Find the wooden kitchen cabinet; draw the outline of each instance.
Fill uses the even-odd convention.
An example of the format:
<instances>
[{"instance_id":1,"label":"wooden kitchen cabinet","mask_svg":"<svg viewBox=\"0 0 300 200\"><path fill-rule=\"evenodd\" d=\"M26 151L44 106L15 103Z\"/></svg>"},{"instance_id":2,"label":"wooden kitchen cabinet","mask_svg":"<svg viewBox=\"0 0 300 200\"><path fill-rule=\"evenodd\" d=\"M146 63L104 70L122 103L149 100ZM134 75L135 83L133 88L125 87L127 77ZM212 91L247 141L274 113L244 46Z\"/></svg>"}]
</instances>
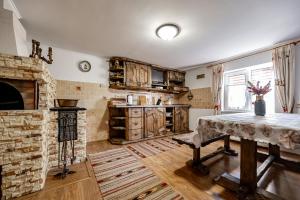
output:
<instances>
[{"instance_id":1,"label":"wooden kitchen cabinet","mask_svg":"<svg viewBox=\"0 0 300 200\"><path fill-rule=\"evenodd\" d=\"M185 74L184 72L172 71L168 71L168 80L171 81L184 82L185 80Z\"/></svg>"},{"instance_id":2,"label":"wooden kitchen cabinet","mask_svg":"<svg viewBox=\"0 0 300 200\"><path fill-rule=\"evenodd\" d=\"M126 86L139 87L150 87L151 85L151 69L150 67L145 65L137 64L130 62L126 62Z\"/></svg>"},{"instance_id":3,"label":"wooden kitchen cabinet","mask_svg":"<svg viewBox=\"0 0 300 200\"><path fill-rule=\"evenodd\" d=\"M148 66L144 65L140 65L139 70L139 77L140 87L151 87L152 80L151 79L151 68Z\"/></svg>"},{"instance_id":4,"label":"wooden kitchen cabinet","mask_svg":"<svg viewBox=\"0 0 300 200\"><path fill-rule=\"evenodd\" d=\"M126 140L135 140L142 139L143 137L143 127L144 129L143 122L143 109L141 108L127 108L125 114L126 118L125 122L126 126L126 130L125 135Z\"/></svg>"},{"instance_id":5,"label":"wooden kitchen cabinet","mask_svg":"<svg viewBox=\"0 0 300 200\"><path fill-rule=\"evenodd\" d=\"M188 132L189 130L189 108L185 107L175 107L174 116L174 125L175 133L179 133Z\"/></svg>"},{"instance_id":6,"label":"wooden kitchen cabinet","mask_svg":"<svg viewBox=\"0 0 300 200\"><path fill-rule=\"evenodd\" d=\"M186 92L189 90L185 85L185 72L174 69L166 68L157 65L144 62L128 58L122 57L111 57L109 61L109 87L115 89L119 89L138 90L158 92L178 94Z\"/></svg>"},{"instance_id":7,"label":"wooden kitchen cabinet","mask_svg":"<svg viewBox=\"0 0 300 200\"><path fill-rule=\"evenodd\" d=\"M136 86L138 86L139 74L139 69L136 64L130 62L126 62L126 78L125 82L126 86L138 87Z\"/></svg>"},{"instance_id":8,"label":"wooden kitchen cabinet","mask_svg":"<svg viewBox=\"0 0 300 200\"><path fill-rule=\"evenodd\" d=\"M166 135L171 135L177 133L185 133L189 132L189 116L188 118L189 110L190 105L186 105L171 105L159 106L155 105L149 106L137 106L117 105L113 105L109 106L109 140L114 144L126 144L130 143L149 139L162 137Z\"/></svg>"},{"instance_id":9,"label":"wooden kitchen cabinet","mask_svg":"<svg viewBox=\"0 0 300 200\"><path fill-rule=\"evenodd\" d=\"M164 108L145 108L145 118L144 116L145 124L145 137L149 138L159 136L165 135L166 133L166 109Z\"/></svg>"}]
</instances>

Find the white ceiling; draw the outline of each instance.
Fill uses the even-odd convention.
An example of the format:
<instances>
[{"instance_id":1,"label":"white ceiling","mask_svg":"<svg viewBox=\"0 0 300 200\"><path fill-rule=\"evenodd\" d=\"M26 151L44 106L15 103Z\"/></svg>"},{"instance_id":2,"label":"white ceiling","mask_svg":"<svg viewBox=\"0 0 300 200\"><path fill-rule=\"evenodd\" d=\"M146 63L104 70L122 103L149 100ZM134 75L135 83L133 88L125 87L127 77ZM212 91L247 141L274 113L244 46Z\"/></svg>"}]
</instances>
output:
<instances>
[{"instance_id":1,"label":"white ceiling","mask_svg":"<svg viewBox=\"0 0 300 200\"><path fill-rule=\"evenodd\" d=\"M124 56L168 67L180 67L210 62L240 54L290 39L300 37L300 0L125 0L17 0L13 0L22 15L22 22L28 33L29 39L34 38L48 45L88 53L99 56ZM179 25L182 30L179 36L171 41L164 41L156 37L155 30L158 26L167 22L173 22Z\"/></svg>"}]
</instances>

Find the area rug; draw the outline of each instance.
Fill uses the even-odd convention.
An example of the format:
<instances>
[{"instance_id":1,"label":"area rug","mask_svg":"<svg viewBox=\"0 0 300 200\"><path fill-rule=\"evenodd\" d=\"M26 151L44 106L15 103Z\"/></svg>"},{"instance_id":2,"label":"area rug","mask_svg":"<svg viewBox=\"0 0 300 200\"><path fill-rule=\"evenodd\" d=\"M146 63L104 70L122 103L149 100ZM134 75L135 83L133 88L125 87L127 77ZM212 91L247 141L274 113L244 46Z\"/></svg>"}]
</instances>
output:
<instances>
[{"instance_id":1,"label":"area rug","mask_svg":"<svg viewBox=\"0 0 300 200\"><path fill-rule=\"evenodd\" d=\"M142 142L131 144L126 146L126 148L139 158L144 158L155 155L159 153L161 153L177 147L180 147L181 145L169 138L158 138L160 139L149 140Z\"/></svg>"},{"instance_id":2,"label":"area rug","mask_svg":"<svg viewBox=\"0 0 300 200\"><path fill-rule=\"evenodd\" d=\"M110 150L107 151L89 155L96 179L104 200L136 200L140 199L155 200L180 200L184 198L180 194L176 192L166 183L162 181L149 169L144 165L134 156L130 152L124 148L120 148L116 149Z\"/></svg>"}]
</instances>

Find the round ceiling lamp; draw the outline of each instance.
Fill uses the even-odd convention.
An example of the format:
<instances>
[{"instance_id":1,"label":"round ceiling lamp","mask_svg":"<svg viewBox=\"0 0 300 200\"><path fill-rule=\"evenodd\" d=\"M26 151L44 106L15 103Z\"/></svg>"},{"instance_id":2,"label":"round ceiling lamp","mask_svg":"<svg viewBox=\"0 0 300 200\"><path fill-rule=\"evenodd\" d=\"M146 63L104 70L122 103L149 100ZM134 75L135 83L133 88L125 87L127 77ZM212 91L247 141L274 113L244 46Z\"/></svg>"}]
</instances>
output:
<instances>
[{"instance_id":1,"label":"round ceiling lamp","mask_svg":"<svg viewBox=\"0 0 300 200\"><path fill-rule=\"evenodd\" d=\"M164 24L160 26L156 29L156 35L160 38L164 40L171 40L175 38L175 37L179 35L180 31L180 27L178 25L169 23L168 24Z\"/></svg>"}]
</instances>

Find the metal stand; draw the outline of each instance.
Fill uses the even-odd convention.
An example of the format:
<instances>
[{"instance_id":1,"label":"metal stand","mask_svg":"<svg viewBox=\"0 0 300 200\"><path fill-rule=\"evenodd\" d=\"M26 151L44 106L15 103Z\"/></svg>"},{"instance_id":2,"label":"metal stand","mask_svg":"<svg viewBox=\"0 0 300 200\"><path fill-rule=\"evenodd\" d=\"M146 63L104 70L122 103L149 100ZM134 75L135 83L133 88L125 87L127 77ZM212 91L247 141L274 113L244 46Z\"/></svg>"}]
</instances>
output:
<instances>
[{"instance_id":1,"label":"metal stand","mask_svg":"<svg viewBox=\"0 0 300 200\"><path fill-rule=\"evenodd\" d=\"M71 174L76 172L72 171L67 168L68 161L68 157L70 150L68 150L68 142L72 150L71 151L70 162L72 165L76 158L74 154L75 140L77 140L78 135L77 134L77 111L75 110L60 110L62 111L58 111L58 143L59 141L58 147L59 145L58 152L58 168L62 168L60 166L61 161L63 163L63 167L62 172L59 173L54 176L65 178L67 174Z\"/></svg>"}]
</instances>

